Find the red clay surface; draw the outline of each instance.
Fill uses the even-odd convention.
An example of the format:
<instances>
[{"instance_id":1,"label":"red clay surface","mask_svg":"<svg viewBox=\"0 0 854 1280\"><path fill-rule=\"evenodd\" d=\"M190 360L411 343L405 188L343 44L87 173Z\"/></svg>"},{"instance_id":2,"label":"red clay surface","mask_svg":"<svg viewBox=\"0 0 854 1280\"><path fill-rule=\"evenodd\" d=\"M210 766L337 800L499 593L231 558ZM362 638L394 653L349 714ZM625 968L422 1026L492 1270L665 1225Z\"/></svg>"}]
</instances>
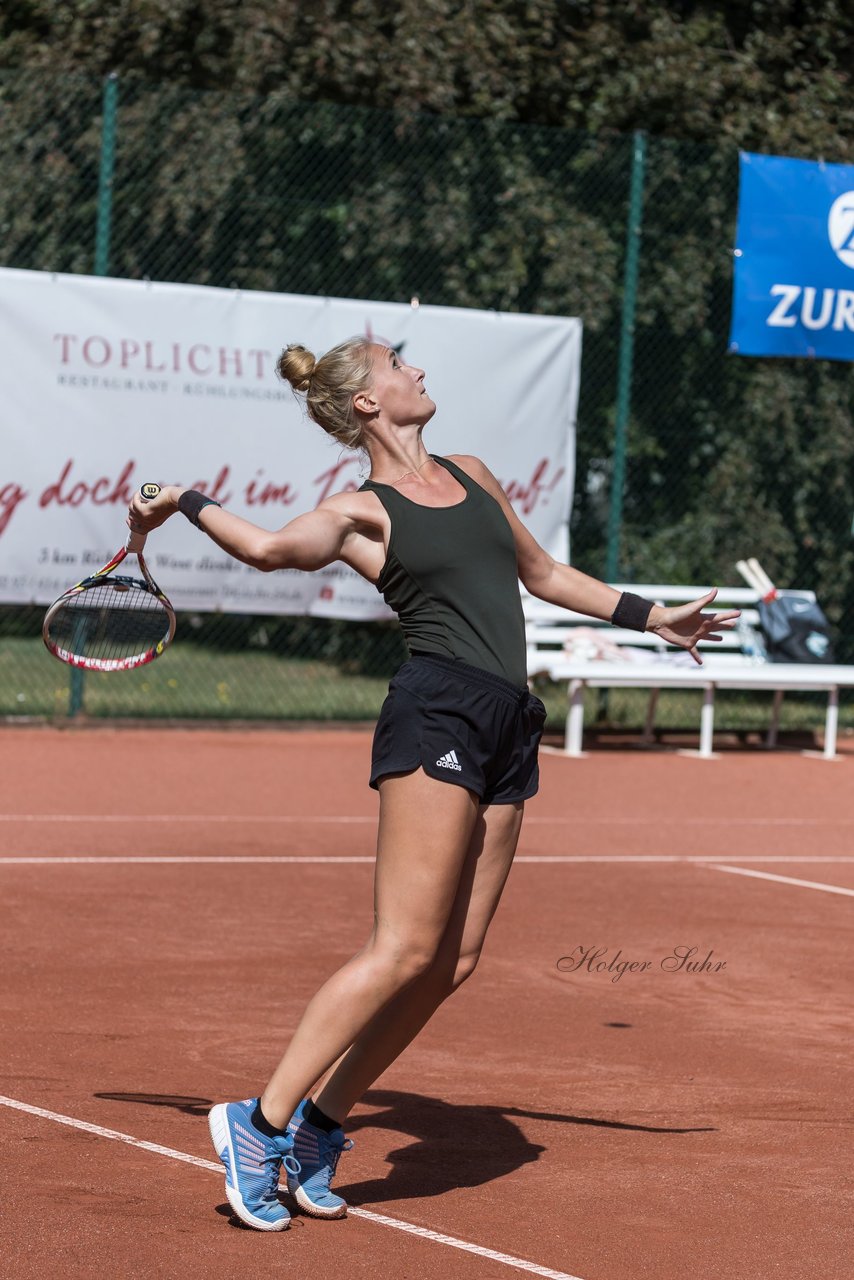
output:
<instances>
[{"instance_id":1,"label":"red clay surface","mask_svg":"<svg viewBox=\"0 0 854 1280\"><path fill-rule=\"evenodd\" d=\"M660 753L602 751L576 762L545 754L541 793L529 806L516 865L478 970L350 1118L356 1148L341 1160L338 1185L353 1205L583 1280L849 1280L854 1270L849 1177L851 1128L850 941L854 894L852 755L835 764L784 753L732 752L711 763ZM329 972L362 944L369 928L376 797L365 785L371 738L366 733L0 728L2 937L3 1093L6 1097L211 1161L205 1115L211 1102L258 1091L309 996ZM264 1235L233 1226L217 1173L0 1105L4 1150L0 1248L9 1275L87 1277L238 1276L260 1267L311 1279L337 1275L491 1280L525 1274L521 1268L360 1217L325 1224L297 1216L289 1233ZM568 970L577 949L602 949L602 960L649 962L643 972ZM660 963L683 945L724 970L668 973ZM784 882L720 872L717 862L788 879ZM190 859L143 864L104 860L140 856ZM850 890L842 894L787 883L794 878ZM264 858L316 858L309 862L252 862Z\"/></svg>"}]
</instances>

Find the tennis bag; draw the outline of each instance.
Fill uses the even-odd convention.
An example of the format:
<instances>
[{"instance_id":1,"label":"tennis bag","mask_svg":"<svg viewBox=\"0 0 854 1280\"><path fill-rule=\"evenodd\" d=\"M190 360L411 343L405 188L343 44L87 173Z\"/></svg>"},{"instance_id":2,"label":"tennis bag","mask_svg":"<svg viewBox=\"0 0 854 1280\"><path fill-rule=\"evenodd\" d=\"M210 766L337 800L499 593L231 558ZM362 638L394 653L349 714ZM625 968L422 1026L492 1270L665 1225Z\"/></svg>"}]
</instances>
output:
<instances>
[{"instance_id":1,"label":"tennis bag","mask_svg":"<svg viewBox=\"0 0 854 1280\"><path fill-rule=\"evenodd\" d=\"M773 599L759 602L758 609L760 622L766 643L768 661L788 663L832 664L836 661L830 638L830 627L827 619L817 602L781 593Z\"/></svg>"}]
</instances>

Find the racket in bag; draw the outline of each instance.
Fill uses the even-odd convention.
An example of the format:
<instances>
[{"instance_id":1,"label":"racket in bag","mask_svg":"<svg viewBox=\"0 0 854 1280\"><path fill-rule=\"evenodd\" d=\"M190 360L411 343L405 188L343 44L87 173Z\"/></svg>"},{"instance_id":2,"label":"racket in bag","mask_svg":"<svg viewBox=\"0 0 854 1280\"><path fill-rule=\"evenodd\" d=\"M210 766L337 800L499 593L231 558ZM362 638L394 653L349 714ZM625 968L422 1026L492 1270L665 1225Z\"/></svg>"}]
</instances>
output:
<instances>
[{"instance_id":1,"label":"racket in bag","mask_svg":"<svg viewBox=\"0 0 854 1280\"><path fill-rule=\"evenodd\" d=\"M765 638L768 660L779 663L833 664L835 660L828 621L817 602L806 600L801 597L779 593L773 598L758 602L759 621Z\"/></svg>"}]
</instances>

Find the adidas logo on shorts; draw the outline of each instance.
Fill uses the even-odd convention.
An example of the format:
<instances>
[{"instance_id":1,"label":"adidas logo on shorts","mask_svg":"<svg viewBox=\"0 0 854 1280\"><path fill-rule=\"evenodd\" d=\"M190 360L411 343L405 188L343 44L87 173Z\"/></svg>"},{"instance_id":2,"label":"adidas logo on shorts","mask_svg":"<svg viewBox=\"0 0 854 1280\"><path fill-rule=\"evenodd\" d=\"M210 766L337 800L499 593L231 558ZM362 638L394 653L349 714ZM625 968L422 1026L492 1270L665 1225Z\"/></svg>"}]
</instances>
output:
<instances>
[{"instance_id":1,"label":"adidas logo on shorts","mask_svg":"<svg viewBox=\"0 0 854 1280\"><path fill-rule=\"evenodd\" d=\"M453 750L439 758L436 762L437 766L459 771L461 771L461 766L458 761L455 750Z\"/></svg>"}]
</instances>

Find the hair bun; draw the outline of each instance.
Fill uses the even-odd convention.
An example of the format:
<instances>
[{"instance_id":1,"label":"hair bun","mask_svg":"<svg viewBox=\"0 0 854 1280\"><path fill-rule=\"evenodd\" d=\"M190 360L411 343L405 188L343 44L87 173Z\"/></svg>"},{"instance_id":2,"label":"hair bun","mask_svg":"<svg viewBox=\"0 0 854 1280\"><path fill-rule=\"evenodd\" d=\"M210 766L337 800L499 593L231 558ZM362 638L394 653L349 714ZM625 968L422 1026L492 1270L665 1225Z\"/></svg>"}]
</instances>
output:
<instances>
[{"instance_id":1,"label":"hair bun","mask_svg":"<svg viewBox=\"0 0 854 1280\"><path fill-rule=\"evenodd\" d=\"M282 352L277 363L277 369L280 376L291 384L294 390L303 393L307 392L317 364L315 356L302 345L289 345Z\"/></svg>"}]
</instances>

